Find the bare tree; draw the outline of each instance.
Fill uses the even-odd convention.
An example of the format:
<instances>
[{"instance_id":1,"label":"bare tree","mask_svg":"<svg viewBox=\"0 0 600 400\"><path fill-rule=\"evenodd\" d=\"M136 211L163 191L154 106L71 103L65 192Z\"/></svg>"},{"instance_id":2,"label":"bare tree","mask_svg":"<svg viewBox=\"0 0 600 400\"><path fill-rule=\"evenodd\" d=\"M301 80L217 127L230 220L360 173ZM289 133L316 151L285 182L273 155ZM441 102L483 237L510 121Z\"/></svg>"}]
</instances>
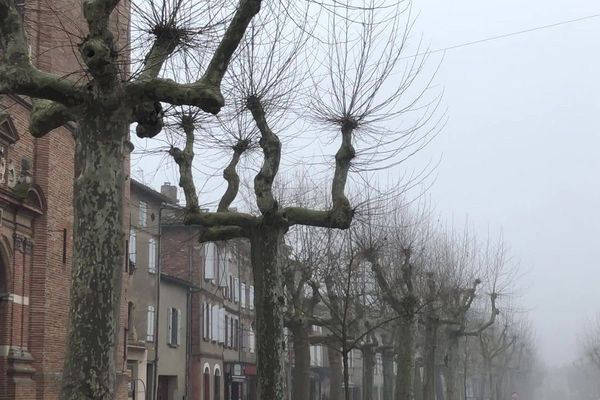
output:
<instances>
[{"instance_id":1,"label":"bare tree","mask_svg":"<svg viewBox=\"0 0 600 400\"><path fill-rule=\"evenodd\" d=\"M416 79L420 66L413 59L404 70L400 69L400 55L407 33L403 33L399 44L397 38L400 9L392 9L393 18L377 19L379 10L375 3L359 12L352 7L336 2L330 21L330 39L325 45L330 64L326 66L326 80L312 76L311 107L305 107L304 113L312 111L313 120L333 129L340 142L330 183L330 198L326 209L315 209L298 205L284 206L273 190L282 159L282 142L279 131L286 131L279 123L281 114L290 111L290 101L300 97L295 92L301 84L289 72L298 68L299 40L287 40L285 33L294 23L285 23L285 5L277 3L255 21L228 76L239 103L234 116L250 115L260 135L258 143L262 152L262 164L252 183L256 213L234 211L229 208L238 195L240 182L236 166L242 149L237 145L232 146L233 156L224 173L228 186L216 212L201 211L193 176L195 129L184 129L187 138L184 149L174 148L170 151L180 171L180 184L186 196L186 223L207 227L200 240L209 241L246 237L250 240L255 286L259 396L278 399L284 396L283 362L285 353L283 346L284 300L282 265L282 247L285 235L291 227L302 225L331 229L348 229L356 212L346 194L347 179L352 168L364 163L360 169L381 168L397 163L426 144L439 127L439 121L432 121L431 116L438 102L428 103L419 110L420 117L406 129L391 130L383 124L414 110L423 97L423 92L411 100L404 99L408 89ZM357 155L353 143L362 143L363 149ZM391 94L381 88L390 82L393 89ZM400 79L392 74L406 72ZM342 338L342 347L346 346L346 338ZM299 38L307 32L302 29ZM382 36L384 45L378 44Z\"/></svg>"},{"instance_id":2,"label":"bare tree","mask_svg":"<svg viewBox=\"0 0 600 400\"><path fill-rule=\"evenodd\" d=\"M125 179L124 161L127 155L128 126L133 122L139 122L138 134L155 135L160 129L160 102L194 106L216 115L224 104L220 89L222 79L250 21L262 6L260 0L242 0L229 10L228 25L200 79L183 84L159 77L163 63L186 39L202 31L190 31L181 21L190 21L179 16L181 0L158 17L150 32L154 39L139 72L131 80L122 80L128 69L122 62L129 58L124 47L118 44L111 20L124 4L117 0L87 0L82 3L84 22L88 32L76 48L84 70L78 80L64 78L36 69L30 61L26 33L14 0L0 0L0 44L3 54L0 70L0 93L28 96L34 100L29 131L36 137L42 137L52 130L69 122L76 122L75 143L75 169L77 173L74 190L74 247L69 335L61 395L61 399L113 399L115 383L115 367L114 350L117 337L122 268L124 263L123 194Z\"/></svg>"}]
</instances>

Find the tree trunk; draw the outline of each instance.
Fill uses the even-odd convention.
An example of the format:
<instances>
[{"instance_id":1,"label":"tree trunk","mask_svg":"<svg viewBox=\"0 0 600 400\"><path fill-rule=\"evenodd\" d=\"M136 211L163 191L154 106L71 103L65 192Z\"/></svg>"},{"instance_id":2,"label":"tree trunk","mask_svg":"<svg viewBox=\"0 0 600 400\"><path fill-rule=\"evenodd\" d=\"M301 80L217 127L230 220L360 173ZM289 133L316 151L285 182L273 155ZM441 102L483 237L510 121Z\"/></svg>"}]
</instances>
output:
<instances>
[{"instance_id":1,"label":"tree trunk","mask_svg":"<svg viewBox=\"0 0 600 400\"><path fill-rule=\"evenodd\" d=\"M446 366L446 400L459 400L458 379L457 371L459 359L458 355L459 347L459 335L454 331L450 329L448 332L448 344Z\"/></svg>"},{"instance_id":2,"label":"tree trunk","mask_svg":"<svg viewBox=\"0 0 600 400\"><path fill-rule=\"evenodd\" d=\"M363 387L362 400L372 400L374 397L374 381L375 357L375 352L373 346L366 345L363 349L362 353L363 357Z\"/></svg>"},{"instance_id":3,"label":"tree trunk","mask_svg":"<svg viewBox=\"0 0 600 400\"><path fill-rule=\"evenodd\" d=\"M257 388L258 398L262 400L285 400L285 347L283 329L284 296L279 252L285 231L281 228L262 224L253 228L250 236L251 246L251 257L255 286L255 303L257 335Z\"/></svg>"},{"instance_id":4,"label":"tree trunk","mask_svg":"<svg viewBox=\"0 0 600 400\"><path fill-rule=\"evenodd\" d=\"M308 330L306 326L300 323L292 326L294 358L294 366L292 374L292 400L309 400L310 396L310 344Z\"/></svg>"},{"instance_id":5,"label":"tree trunk","mask_svg":"<svg viewBox=\"0 0 600 400\"><path fill-rule=\"evenodd\" d=\"M343 368L344 390L344 396L345 400L350 400L351 395L350 397L349 376L349 367L348 360L349 352L344 345L342 353Z\"/></svg>"},{"instance_id":6,"label":"tree trunk","mask_svg":"<svg viewBox=\"0 0 600 400\"><path fill-rule=\"evenodd\" d=\"M75 161L77 175L74 185L74 250L72 272L71 302L68 340L60 398L64 400L78 399L113 400L115 390L115 354L118 335L122 272L124 260L123 207L124 172L124 138L128 125L122 117L95 114L90 110L87 117L80 122L76 138Z\"/></svg>"},{"instance_id":7,"label":"tree trunk","mask_svg":"<svg viewBox=\"0 0 600 400\"><path fill-rule=\"evenodd\" d=\"M414 322L407 320L400 320L397 327L397 334L395 342L395 348L397 364L397 370L395 386L395 400L412 400L414 364Z\"/></svg>"},{"instance_id":8,"label":"tree trunk","mask_svg":"<svg viewBox=\"0 0 600 400\"><path fill-rule=\"evenodd\" d=\"M385 350L382 355L383 369L383 400L394 400L393 395L394 391L393 387L394 373L393 369L394 353L392 350Z\"/></svg>"},{"instance_id":9,"label":"tree trunk","mask_svg":"<svg viewBox=\"0 0 600 400\"><path fill-rule=\"evenodd\" d=\"M426 316L425 337L424 372L423 395L423 400L435 400L436 377L436 356L437 334L437 319L432 315Z\"/></svg>"},{"instance_id":10,"label":"tree trunk","mask_svg":"<svg viewBox=\"0 0 600 400\"><path fill-rule=\"evenodd\" d=\"M327 348L328 348L328 355L329 365L331 373L330 377L329 400L342 400L342 393L341 391L343 383L342 373L342 362L339 349L333 344L329 344Z\"/></svg>"}]
</instances>

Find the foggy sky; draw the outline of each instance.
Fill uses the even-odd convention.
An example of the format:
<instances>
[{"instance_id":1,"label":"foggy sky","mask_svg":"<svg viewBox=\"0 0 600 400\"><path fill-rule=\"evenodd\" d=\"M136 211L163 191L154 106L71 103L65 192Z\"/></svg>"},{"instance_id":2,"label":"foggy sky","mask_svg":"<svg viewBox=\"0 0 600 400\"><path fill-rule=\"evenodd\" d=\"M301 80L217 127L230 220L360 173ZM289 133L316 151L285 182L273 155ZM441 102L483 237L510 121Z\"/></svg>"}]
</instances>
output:
<instances>
[{"instance_id":1,"label":"foggy sky","mask_svg":"<svg viewBox=\"0 0 600 400\"><path fill-rule=\"evenodd\" d=\"M597 50L600 40L600 17L589 20L452 50L446 52L436 82L444 87L444 103L448 108L449 121L443 132L425 152L432 157L443 154L437 180L431 190L431 198L437 210L460 225L467 217L484 235L489 231L503 231L505 240L524 271L520 303L528 311L537 334L540 354L550 365L572 362L578 355L577 335L587 319L600 312L600 188L597 181L600 168L600 56ZM590 0L514 0L492 1L468 0L417 0L415 7L420 13L415 31L423 35L424 42L434 49L600 13L600 3Z\"/></svg>"},{"instance_id":2,"label":"foggy sky","mask_svg":"<svg viewBox=\"0 0 600 400\"><path fill-rule=\"evenodd\" d=\"M460 227L467 220L477 228L481 236L502 232L511 254L519 263L523 272L519 304L527 311L536 331L541 357L551 365L571 362L579 355L577 338L586 320L600 312L600 188L597 181L600 168L600 17L584 21L447 51L434 83L444 89L443 107L447 107L449 120L444 130L433 143L417 157L424 163L441 158L436 180L429 195L435 210ZM413 14L419 13L413 36L432 50L599 13L600 4L592 0L415 0ZM177 182L175 170L161 170L145 180L157 188L164 181ZM133 176L140 166L152 170L143 163L132 165ZM442 58L439 54L432 58L434 64Z\"/></svg>"}]
</instances>

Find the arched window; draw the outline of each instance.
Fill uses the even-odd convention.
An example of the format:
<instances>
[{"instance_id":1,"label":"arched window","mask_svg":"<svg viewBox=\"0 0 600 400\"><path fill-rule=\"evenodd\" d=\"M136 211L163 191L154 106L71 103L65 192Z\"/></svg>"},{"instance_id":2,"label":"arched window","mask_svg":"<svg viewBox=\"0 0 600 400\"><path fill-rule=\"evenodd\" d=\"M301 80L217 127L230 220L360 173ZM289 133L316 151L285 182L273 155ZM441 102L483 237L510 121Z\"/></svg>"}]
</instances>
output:
<instances>
[{"instance_id":1,"label":"arched window","mask_svg":"<svg viewBox=\"0 0 600 400\"><path fill-rule=\"evenodd\" d=\"M205 365L204 369L203 378L203 400L210 400L210 370L209 366Z\"/></svg>"},{"instance_id":2,"label":"arched window","mask_svg":"<svg viewBox=\"0 0 600 400\"><path fill-rule=\"evenodd\" d=\"M217 368L219 367L215 367L214 382L214 393L213 400L219 400L221 399L220 395L221 381L220 383L221 378L221 374L220 369Z\"/></svg>"}]
</instances>

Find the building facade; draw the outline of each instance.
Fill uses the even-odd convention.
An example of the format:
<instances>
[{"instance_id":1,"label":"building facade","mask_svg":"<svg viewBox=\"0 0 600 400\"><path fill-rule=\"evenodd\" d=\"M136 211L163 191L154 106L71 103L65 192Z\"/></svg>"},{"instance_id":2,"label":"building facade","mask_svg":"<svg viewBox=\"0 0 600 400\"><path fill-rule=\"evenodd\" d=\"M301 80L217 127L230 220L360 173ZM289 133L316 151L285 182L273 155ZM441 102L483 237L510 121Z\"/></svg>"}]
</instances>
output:
<instances>
[{"instance_id":1,"label":"building facade","mask_svg":"<svg viewBox=\"0 0 600 400\"><path fill-rule=\"evenodd\" d=\"M68 321L72 253L74 154L74 140L70 127L61 127L42 138L33 138L28 132L29 114L32 106L30 100L19 96L0 96L0 399L56 399L60 390ZM22 12L28 35L32 65L42 70L66 77L82 69L71 46L73 36L60 26L68 26L77 32L76 21L83 22L81 0L22 0L16 2ZM123 364L123 335L121 331L117 348L118 391L120 398L125 398L125 374ZM128 6L123 5L118 14L122 20L116 25L124 34L119 36L125 40L128 36ZM128 183L125 188L126 202L128 195ZM128 173L128 160L123 161Z\"/></svg>"}]
</instances>

